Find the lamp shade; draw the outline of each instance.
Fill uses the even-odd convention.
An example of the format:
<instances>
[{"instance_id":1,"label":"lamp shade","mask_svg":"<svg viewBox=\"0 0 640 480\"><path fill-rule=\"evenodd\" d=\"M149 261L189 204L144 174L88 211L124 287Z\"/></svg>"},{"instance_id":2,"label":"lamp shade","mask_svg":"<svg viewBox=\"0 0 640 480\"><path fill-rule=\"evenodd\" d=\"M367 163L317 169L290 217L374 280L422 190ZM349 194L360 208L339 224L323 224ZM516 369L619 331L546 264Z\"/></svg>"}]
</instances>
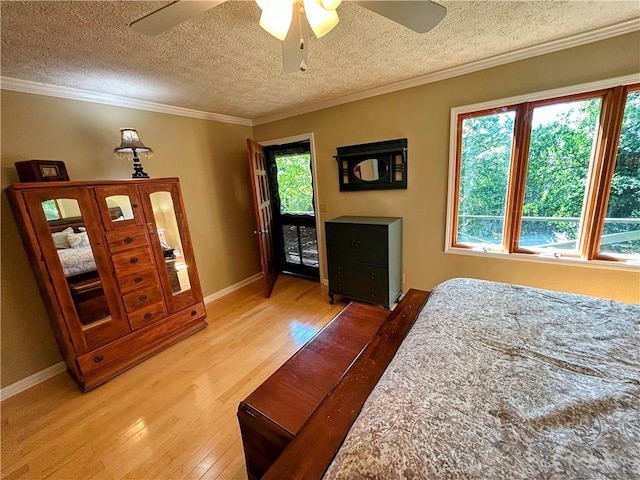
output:
<instances>
[{"instance_id":1,"label":"lamp shade","mask_svg":"<svg viewBox=\"0 0 640 480\"><path fill-rule=\"evenodd\" d=\"M152 150L144 145L140 139L136 130L132 128L121 128L121 142L120 146L114 149L114 153L119 154L127 153L140 154L145 154L149 155L152 154Z\"/></svg>"},{"instance_id":2,"label":"lamp shade","mask_svg":"<svg viewBox=\"0 0 640 480\"><path fill-rule=\"evenodd\" d=\"M134 171L131 178L138 179L149 178L148 174L144 171L138 155L140 154L146 157L150 157L152 154L152 150L144 145L140 139L136 130L132 128L121 128L121 145L113 150L117 157L125 159L131 155L132 156Z\"/></svg>"}]
</instances>

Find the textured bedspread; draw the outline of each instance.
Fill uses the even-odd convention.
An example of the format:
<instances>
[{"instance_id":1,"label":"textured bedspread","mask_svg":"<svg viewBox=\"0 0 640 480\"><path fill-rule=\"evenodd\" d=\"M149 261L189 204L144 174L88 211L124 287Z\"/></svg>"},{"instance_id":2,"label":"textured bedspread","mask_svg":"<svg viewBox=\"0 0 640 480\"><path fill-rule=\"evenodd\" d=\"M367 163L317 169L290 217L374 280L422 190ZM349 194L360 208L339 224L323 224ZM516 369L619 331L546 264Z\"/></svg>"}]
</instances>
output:
<instances>
[{"instance_id":1,"label":"textured bedspread","mask_svg":"<svg viewBox=\"0 0 640 480\"><path fill-rule=\"evenodd\" d=\"M91 247L87 246L85 247L61 249L62 250L57 250L65 276L69 276L96 270L96 266Z\"/></svg>"},{"instance_id":2,"label":"textured bedspread","mask_svg":"<svg viewBox=\"0 0 640 480\"><path fill-rule=\"evenodd\" d=\"M438 286L360 413L324 478L329 479L590 479L640 479L640 307L588 297L469 279L454 279Z\"/></svg>"}]
</instances>

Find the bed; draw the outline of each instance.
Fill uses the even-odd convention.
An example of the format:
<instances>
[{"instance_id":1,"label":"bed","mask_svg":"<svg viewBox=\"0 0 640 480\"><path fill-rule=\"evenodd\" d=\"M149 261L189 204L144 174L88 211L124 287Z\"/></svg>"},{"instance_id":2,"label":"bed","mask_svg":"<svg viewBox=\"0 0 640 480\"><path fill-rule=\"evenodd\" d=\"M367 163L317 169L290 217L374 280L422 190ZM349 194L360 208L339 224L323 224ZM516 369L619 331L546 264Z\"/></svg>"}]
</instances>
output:
<instances>
[{"instance_id":1,"label":"bed","mask_svg":"<svg viewBox=\"0 0 640 480\"><path fill-rule=\"evenodd\" d=\"M560 478L640 479L640 307L590 297L472 279L452 279L435 288L390 363L381 366L379 381L355 400L350 390L369 381L362 372L371 372L380 362L379 349L386 341L375 336L265 475L265 479L305 478L346 479L369 478L383 479ZM402 315L391 315L389 321L402 322Z\"/></svg>"},{"instance_id":2,"label":"bed","mask_svg":"<svg viewBox=\"0 0 640 480\"><path fill-rule=\"evenodd\" d=\"M47 221L55 245L60 264L68 283L70 292L80 321L84 326L111 316L95 261L92 249L84 225L84 220L82 216L76 216ZM124 219L121 207L109 207L110 218L115 221Z\"/></svg>"},{"instance_id":3,"label":"bed","mask_svg":"<svg viewBox=\"0 0 640 480\"><path fill-rule=\"evenodd\" d=\"M66 277L70 277L73 283L73 276L94 272L97 277L97 269L89 241L86 235L83 216L77 216L47 221L57 247L57 251L62 268ZM109 211L111 218L115 221L124 218L121 207L109 207ZM72 246L66 240L69 234L73 235L79 244Z\"/></svg>"}]
</instances>

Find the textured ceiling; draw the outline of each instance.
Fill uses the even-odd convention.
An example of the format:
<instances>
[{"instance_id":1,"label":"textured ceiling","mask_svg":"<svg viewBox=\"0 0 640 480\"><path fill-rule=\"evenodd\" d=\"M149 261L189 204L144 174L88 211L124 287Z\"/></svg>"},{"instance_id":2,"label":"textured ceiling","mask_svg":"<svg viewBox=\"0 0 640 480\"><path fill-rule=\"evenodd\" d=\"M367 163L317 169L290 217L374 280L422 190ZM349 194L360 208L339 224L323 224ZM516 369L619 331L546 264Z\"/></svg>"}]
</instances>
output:
<instances>
[{"instance_id":1,"label":"textured ceiling","mask_svg":"<svg viewBox=\"0 0 640 480\"><path fill-rule=\"evenodd\" d=\"M1 1L1 76L92 91L209 112L254 119L453 67L640 17L640 1L441 1L448 11L444 20L428 34L418 34L347 1L337 8L341 23L321 40L310 35L307 73L282 73L281 43L258 26L260 11L254 1L228 1L154 37L148 37L129 30L128 24L170 2L158 1Z\"/></svg>"}]
</instances>

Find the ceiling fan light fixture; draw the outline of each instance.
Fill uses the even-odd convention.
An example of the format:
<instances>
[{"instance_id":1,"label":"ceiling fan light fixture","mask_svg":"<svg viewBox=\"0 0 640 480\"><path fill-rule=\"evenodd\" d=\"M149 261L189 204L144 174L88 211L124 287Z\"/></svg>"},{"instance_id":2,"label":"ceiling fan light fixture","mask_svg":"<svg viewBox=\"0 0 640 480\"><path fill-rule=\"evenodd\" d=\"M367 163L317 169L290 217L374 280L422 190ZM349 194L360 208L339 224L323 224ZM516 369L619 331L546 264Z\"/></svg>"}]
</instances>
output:
<instances>
[{"instance_id":1,"label":"ceiling fan light fixture","mask_svg":"<svg viewBox=\"0 0 640 480\"><path fill-rule=\"evenodd\" d=\"M327 10L336 10L339 5L341 4L342 0L322 0L321 3L322 7Z\"/></svg>"},{"instance_id":2,"label":"ceiling fan light fixture","mask_svg":"<svg viewBox=\"0 0 640 480\"><path fill-rule=\"evenodd\" d=\"M259 25L270 34L282 41L286 38L288 32L290 27L293 15L293 2L290 0L262 0L257 2L262 10Z\"/></svg>"},{"instance_id":3,"label":"ceiling fan light fixture","mask_svg":"<svg viewBox=\"0 0 640 480\"><path fill-rule=\"evenodd\" d=\"M320 38L328 33L338 24L339 20L337 13L333 10L327 10L322 5L321 0L304 0L303 3L306 18L313 32L317 38Z\"/></svg>"}]
</instances>

